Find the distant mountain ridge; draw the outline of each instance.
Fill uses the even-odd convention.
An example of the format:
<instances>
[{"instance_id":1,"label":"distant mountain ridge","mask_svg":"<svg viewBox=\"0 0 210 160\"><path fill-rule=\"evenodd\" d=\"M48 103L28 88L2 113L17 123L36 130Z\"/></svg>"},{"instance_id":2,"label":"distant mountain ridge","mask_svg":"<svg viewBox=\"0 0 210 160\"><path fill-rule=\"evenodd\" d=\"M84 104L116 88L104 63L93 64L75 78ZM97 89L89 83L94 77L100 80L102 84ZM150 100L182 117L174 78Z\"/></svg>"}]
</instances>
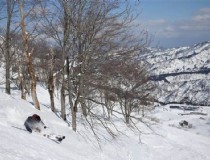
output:
<instances>
[{"instance_id":1,"label":"distant mountain ridge","mask_svg":"<svg viewBox=\"0 0 210 160\"><path fill-rule=\"evenodd\" d=\"M167 104L168 103L186 103L196 105L210 105L210 42L203 42L190 47L182 47L163 50L157 49L151 49L139 58L144 60L149 66L150 70L150 79L156 83L157 87L155 92L157 101Z\"/></svg>"}]
</instances>

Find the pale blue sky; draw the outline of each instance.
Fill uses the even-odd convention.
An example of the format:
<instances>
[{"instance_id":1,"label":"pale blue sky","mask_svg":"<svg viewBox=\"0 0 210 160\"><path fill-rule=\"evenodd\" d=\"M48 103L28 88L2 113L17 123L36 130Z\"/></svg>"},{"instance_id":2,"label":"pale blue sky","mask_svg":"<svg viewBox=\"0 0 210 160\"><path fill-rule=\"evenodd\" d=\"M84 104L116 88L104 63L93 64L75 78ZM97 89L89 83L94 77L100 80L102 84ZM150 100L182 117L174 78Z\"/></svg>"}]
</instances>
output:
<instances>
[{"instance_id":1,"label":"pale blue sky","mask_svg":"<svg viewBox=\"0 0 210 160\"><path fill-rule=\"evenodd\" d=\"M193 44L202 42L206 41L210 41L210 0L126 0L134 4L133 10L138 12L140 11L142 12L137 19L143 28L147 29L149 33L153 35L153 39L152 46L163 47L172 47L193 45ZM140 6L135 6L135 1L140 1Z\"/></svg>"},{"instance_id":2,"label":"pale blue sky","mask_svg":"<svg viewBox=\"0 0 210 160\"><path fill-rule=\"evenodd\" d=\"M138 19L141 23L150 33L154 35L154 39L152 45L154 46L173 47L191 45L201 42L206 41L210 41L210 0L140 0L141 4L139 10L143 11Z\"/></svg>"}]
</instances>

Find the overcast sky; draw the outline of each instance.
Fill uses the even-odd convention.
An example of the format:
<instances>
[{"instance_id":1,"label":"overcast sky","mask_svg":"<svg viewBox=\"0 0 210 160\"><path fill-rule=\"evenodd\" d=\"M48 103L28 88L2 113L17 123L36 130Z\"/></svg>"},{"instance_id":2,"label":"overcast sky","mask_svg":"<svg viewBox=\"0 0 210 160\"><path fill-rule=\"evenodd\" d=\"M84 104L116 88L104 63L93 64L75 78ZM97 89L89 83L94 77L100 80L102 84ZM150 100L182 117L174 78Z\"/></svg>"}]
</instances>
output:
<instances>
[{"instance_id":1,"label":"overcast sky","mask_svg":"<svg viewBox=\"0 0 210 160\"><path fill-rule=\"evenodd\" d=\"M154 35L153 46L166 47L172 47L193 45L193 44L206 41L210 41L210 0L141 0L141 8L142 12L139 18L138 18L148 30L152 34Z\"/></svg>"}]
</instances>

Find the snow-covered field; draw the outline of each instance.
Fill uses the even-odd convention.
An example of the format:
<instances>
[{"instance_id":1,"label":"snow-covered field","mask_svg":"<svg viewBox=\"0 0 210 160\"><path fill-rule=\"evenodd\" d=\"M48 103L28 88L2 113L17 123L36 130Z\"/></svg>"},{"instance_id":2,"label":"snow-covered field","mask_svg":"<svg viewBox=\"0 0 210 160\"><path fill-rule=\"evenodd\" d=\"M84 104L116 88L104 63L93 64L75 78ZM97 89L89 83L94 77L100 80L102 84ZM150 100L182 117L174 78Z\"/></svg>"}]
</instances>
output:
<instances>
[{"instance_id":1,"label":"snow-covered field","mask_svg":"<svg viewBox=\"0 0 210 160\"><path fill-rule=\"evenodd\" d=\"M29 97L27 101L21 100L17 90L12 90L12 94L11 96L4 93L4 86L0 86L0 160L165 160L210 160L210 107L200 107L198 111L209 114L207 116L197 115L189 115L181 116L180 113L186 113L190 112L176 109L170 109L169 106L158 106L151 114L156 123L151 124L152 131L143 125L140 125L141 134L134 130L133 131L121 122L116 122L116 126L124 133L118 135L117 139L111 139L107 132L102 129L98 131L106 137L108 137L100 140L100 148L98 142L89 129L82 124L84 123L79 117L78 126L78 131L75 133L68 124L61 120L56 114L52 113L48 106L50 103L48 93L43 87L38 86L38 95L41 105L41 111L35 110ZM18 128L24 128L23 124L26 118L34 113L39 114L44 122L48 127L48 130L53 133L65 135L66 139L62 143L58 144L38 134L34 133L31 134ZM186 120L192 124L192 128L181 128L178 123L182 120ZM59 107L59 101L57 98L56 103L57 107Z\"/></svg>"}]
</instances>

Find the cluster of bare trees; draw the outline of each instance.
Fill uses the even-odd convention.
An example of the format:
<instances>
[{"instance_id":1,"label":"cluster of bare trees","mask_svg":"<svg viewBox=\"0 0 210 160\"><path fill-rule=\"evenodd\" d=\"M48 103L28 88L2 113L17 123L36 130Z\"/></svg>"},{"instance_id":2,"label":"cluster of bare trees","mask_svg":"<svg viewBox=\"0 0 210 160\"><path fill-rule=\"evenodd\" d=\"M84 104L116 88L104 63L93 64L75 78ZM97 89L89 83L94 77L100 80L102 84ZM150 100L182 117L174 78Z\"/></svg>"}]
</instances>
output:
<instances>
[{"instance_id":1,"label":"cluster of bare trees","mask_svg":"<svg viewBox=\"0 0 210 160\"><path fill-rule=\"evenodd\" d=\"M22 94L22 98L26 99L26 94L29 89L36 109L41 109L37 97L36 88L37 80L48 87L51 103L51 109L54 113L59 106L55 106L54 101L55 87L59 88L61 104L61 118L66 121L69 118L66 112L70 107L72 130L77 131L77 118L78 110L88 121L94 117L104 125L103 120L99 119L99 113L94 112L96 107L102 109L104 119L111 119L113 112L123 115L125 123L129 124L131 119L136 116L131 113L142 110L142 106L150 104L153 100L150 94L154 88L148 77L146 66L135 59L136 54L142 52L149 42L148 32L144 29L138 30L134 29L136 25L135 16L130 7L128 1L108 0L43 0L5 0L0 5L8 7L1 10L4 13L0 20L8 27L1 27L3 39L3 43L0 44L3 55L2 59L5 60L6 78L6 93L10 94L11 68L15 68L14 72L18 73L19 77L17 82ZM12 61L16 62L12 66Z\"/></svg>"}]
</instances>

